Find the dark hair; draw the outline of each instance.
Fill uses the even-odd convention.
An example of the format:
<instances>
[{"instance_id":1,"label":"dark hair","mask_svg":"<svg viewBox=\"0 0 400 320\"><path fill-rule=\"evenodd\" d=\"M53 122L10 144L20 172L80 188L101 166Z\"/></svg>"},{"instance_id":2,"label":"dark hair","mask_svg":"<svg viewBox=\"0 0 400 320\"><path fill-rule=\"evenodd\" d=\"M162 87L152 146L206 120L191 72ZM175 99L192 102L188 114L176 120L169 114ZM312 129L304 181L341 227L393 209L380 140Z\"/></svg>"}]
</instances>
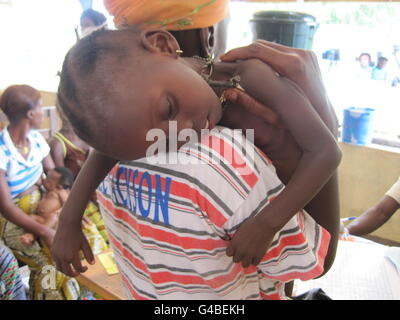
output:
<instances>
[{"instance_id":1,"label":"dark hair","mask_svg":"<svg viewBox=\"0 0 400 320\"><path fill-rule=\"evenodd\" d=\"M99 12L92 9L87 9L81 14L80 21L82 25L82 23L84 19L90 19L96 25L94 26L99 26L105 23L107 19L106 18L103 14Z\"/></svg>"},{"instance_id":2,"label":"dark hair","mask_svg":"<svg viewBox=\"0 0 400 320\"><path fill-rule=\"evenodd\" d=\"M11 123L17 122L26 116L26 113L30 110L34 109L38 104L41 98L39 91L28 85L12 85L5 90L2 95L0 99L0 107Z\"/></svg>"},{"instance_id":3,"label":"dark hair","mask_svg":"<svg viewBox=\"0 0 400 320\"><path fill-rule=\"evenodd\" d=\"M371 55L368 53L361 53L359 57L359 59L363 56L368 56L368 57L371 62Z\"/></svg>"},{"instance_id":4,"label":"dark hair","mask_svg":"<svg viewBox=\"0 0 400 320\"><path fill-rule=\"evenodd\" d=\"M384 61L388 62L388 58L382 56L378 58L378 61Z\"/></svg>"},{"instance_id":5,"label":"dark hair","mask_svg":"<svg viewBox=\"0 0 400 320\"><path fill-rule=\"evenodd\" d=\"M80 40L68 53L64 59L57 96L59 105L73 127L77 135L83 140L90 143L97 134L105 134L104 130L97 129L99 126L105 124L105 111L109 109L109 102L116 93L112 91L115 79L112 78L116 72L109 72L115 70L107 70L107 59L114 56L119 61L130 54L130 50L121 41L115 40L117 35L122 33L131 32L138 33L137 29L113 30L109 30L101 29L94 32Z\"/></svg>"},{"instance_id":6,"label":"dark hair","mask_svg":"<svg viewBox=\"0 0 400 320\"><path fill-rule=\"evenodd\" d=\"M61 175L60 180L60 185L65 189L71 189L74 181L74 176L71 170L65 167L57 167L53 169L55 171Z\"/></svg>"}]
</instances>

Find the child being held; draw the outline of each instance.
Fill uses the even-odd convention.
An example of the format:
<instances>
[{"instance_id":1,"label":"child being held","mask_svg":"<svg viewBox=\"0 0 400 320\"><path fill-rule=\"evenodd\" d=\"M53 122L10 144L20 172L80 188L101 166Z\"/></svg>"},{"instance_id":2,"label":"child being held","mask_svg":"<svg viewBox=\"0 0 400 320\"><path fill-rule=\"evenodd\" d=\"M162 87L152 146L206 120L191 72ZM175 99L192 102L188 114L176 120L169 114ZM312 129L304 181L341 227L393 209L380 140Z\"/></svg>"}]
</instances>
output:
<instances>
[{"instance_id":1,"label":"child being held","mask_svg":"<svg viewBox=\"0 0 400 320\"><path fill-rule=\"evenodd\" d=\"M161 129L169 137L169 121L176 121L176 135L185 129L193 129L199 136L202 129L212 129L220 122L223 115L221 101L224 91L230 86L246 90L250 95L276 112L294 138L302 152L300 160L286 187L273 202L266 207L253 219L248 219L247 228L238 229L246 241L235 235L236 244L246 252L246 256L233 257L235 262L245 259L256 266L269 247L275 233L279 230L301 209L312 199L331 176L340 162L340 151L333 136L322 121L303 92L290 80L280 76L270 67L258 60L248 60L235 63L211 62L196 58L183 58L179 56L180 49L174 37L165 30L147 30L126 29L117 31L105 30L95 32L81 41L70 50L64 62L58 94L60 105L73 126L77 135L95 149L88 159L80 173L60 218L63 227L58 230L55 241L55 251L65 257L74 257L82 249L87 259L93 261L83 236L76 226L80 221L86 204L92 193L117 161L129 161L145 157L148 149L154 142L147 139L148 132L153 128ZM256 127L237 113L238 109L232 108L223 116L238 117L243 120L237 128L243 129ZM255 130L255 145L259 140L266 132ZM72 239L66 247L60 248L68 239ZM81 269L79 265L74 264L76 271ZM67 274L76 274L67 269Z\"/></svg>"},{"instance_id":2,"label":"child being held","mask_svg":"<svg viewBox=\"0 0 400 320\"><path fill-rule=\"evenodd\" d=\"M37 215L31 215L31 218L42 224L46 225L50 228L57 229L60 212L68 197L74 181L74 176L71 170L65 167L57 167L48 172L48 173L42 184L45 191L38 205L37 211ZM85 234L88 239L92 249L94 252L99 253L105 250L108 246L95 226L88 217L83 216L82 227ZM35 240L35 236L31 233L25 233L20 238L21 242L26 245L32 245Z\"/></svg>"},{"instance_id":3,"label":"child being held","mask_svg":"<svg viewBox=\"0 0 400 320\"><path fill-rule=\"evenodd\" d=\"M51 228L56 229L57 227L59 214L61 209L66 201L73 184L74 178L73 173L68 168L62 167L57 167L54 169L49 171L42 184L45 191L38 205L37 211L37 215L30 216L39 223L43 224ZM21 242L26 245L32 245L35 240L35 236L31 233L26 233L20 237Z\"/></svg>"}]
</instances>

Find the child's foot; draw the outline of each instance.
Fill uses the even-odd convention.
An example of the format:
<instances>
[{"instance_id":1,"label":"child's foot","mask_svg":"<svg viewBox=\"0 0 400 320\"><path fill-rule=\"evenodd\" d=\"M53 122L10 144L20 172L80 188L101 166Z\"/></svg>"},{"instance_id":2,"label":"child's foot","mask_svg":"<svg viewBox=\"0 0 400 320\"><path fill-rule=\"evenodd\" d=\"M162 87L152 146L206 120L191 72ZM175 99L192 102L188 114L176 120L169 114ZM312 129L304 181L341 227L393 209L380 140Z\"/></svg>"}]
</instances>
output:
<instances>
[{"instance_id":1,"label":"child's foot","mask_svg":"<svg viewBox=\"0 0 400 320\"><path fill-rule=\"evenodd\" d=\"M32 246L35 240L34 236L32 235L34 234L25 234L20 237L20 239L21 243L28 246Z\"/></svg>"}]
</instances>

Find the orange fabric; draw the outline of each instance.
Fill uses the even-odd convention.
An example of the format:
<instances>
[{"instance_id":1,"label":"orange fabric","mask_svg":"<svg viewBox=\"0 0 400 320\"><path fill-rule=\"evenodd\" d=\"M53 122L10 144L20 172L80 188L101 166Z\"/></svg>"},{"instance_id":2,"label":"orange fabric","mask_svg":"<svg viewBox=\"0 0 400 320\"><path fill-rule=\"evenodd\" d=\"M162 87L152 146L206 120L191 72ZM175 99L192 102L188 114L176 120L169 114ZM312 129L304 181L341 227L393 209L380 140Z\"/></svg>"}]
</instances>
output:
<instances>
[{"instance_id":1,"label":"orange fabric","mask_svg":"<svg viewBox=\"0 0 400 320\"><path fill-rule=\"evenodd\" d=\"M226 16L228 9L228 0L104 0L104 4L109 13L113 16L115 25L119 28L132 25L136 25L142 28L157 28L164 27L168 30L182 30L209 27L219 22Z\"/></svg>"}]
</instances>

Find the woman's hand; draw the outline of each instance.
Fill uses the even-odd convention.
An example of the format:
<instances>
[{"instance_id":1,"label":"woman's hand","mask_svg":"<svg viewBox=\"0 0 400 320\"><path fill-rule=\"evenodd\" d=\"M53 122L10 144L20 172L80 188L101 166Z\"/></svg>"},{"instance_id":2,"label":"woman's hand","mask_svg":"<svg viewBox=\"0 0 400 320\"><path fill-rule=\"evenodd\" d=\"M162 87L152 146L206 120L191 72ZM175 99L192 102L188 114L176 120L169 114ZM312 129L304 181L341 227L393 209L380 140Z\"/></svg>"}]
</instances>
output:
<instances>
[{"instance_id":1,"label":"woman's hand","mask_svg":"<svg viewBox=\"0 0 400 320\"><path fill-rule=\"evenodd\" d=\"M337 131L338 125L335 113L331 105L324 86L316 55L311 51L293 48L270 42L263 40L258 40L248 46L234 49L220 57L222 61L229 62L256 58L266 63L282 76L286 77L296 83L302 90L316 111L332 133L337 137ZM260 117L262 109L254 110Z\"/></svg>"},{"instance_id":2,"label":"woman's hand","mask_svg":"<svg viewBox=\"0 0 400 320\"><path fill-rule=\"evenodd\" d=\"M43 233L40 237L41 239L48 248L51 249L52 247L55 234L55 230L51 229L52 228L45 227L45 229Z\"/></svg>"}]
</instances>

